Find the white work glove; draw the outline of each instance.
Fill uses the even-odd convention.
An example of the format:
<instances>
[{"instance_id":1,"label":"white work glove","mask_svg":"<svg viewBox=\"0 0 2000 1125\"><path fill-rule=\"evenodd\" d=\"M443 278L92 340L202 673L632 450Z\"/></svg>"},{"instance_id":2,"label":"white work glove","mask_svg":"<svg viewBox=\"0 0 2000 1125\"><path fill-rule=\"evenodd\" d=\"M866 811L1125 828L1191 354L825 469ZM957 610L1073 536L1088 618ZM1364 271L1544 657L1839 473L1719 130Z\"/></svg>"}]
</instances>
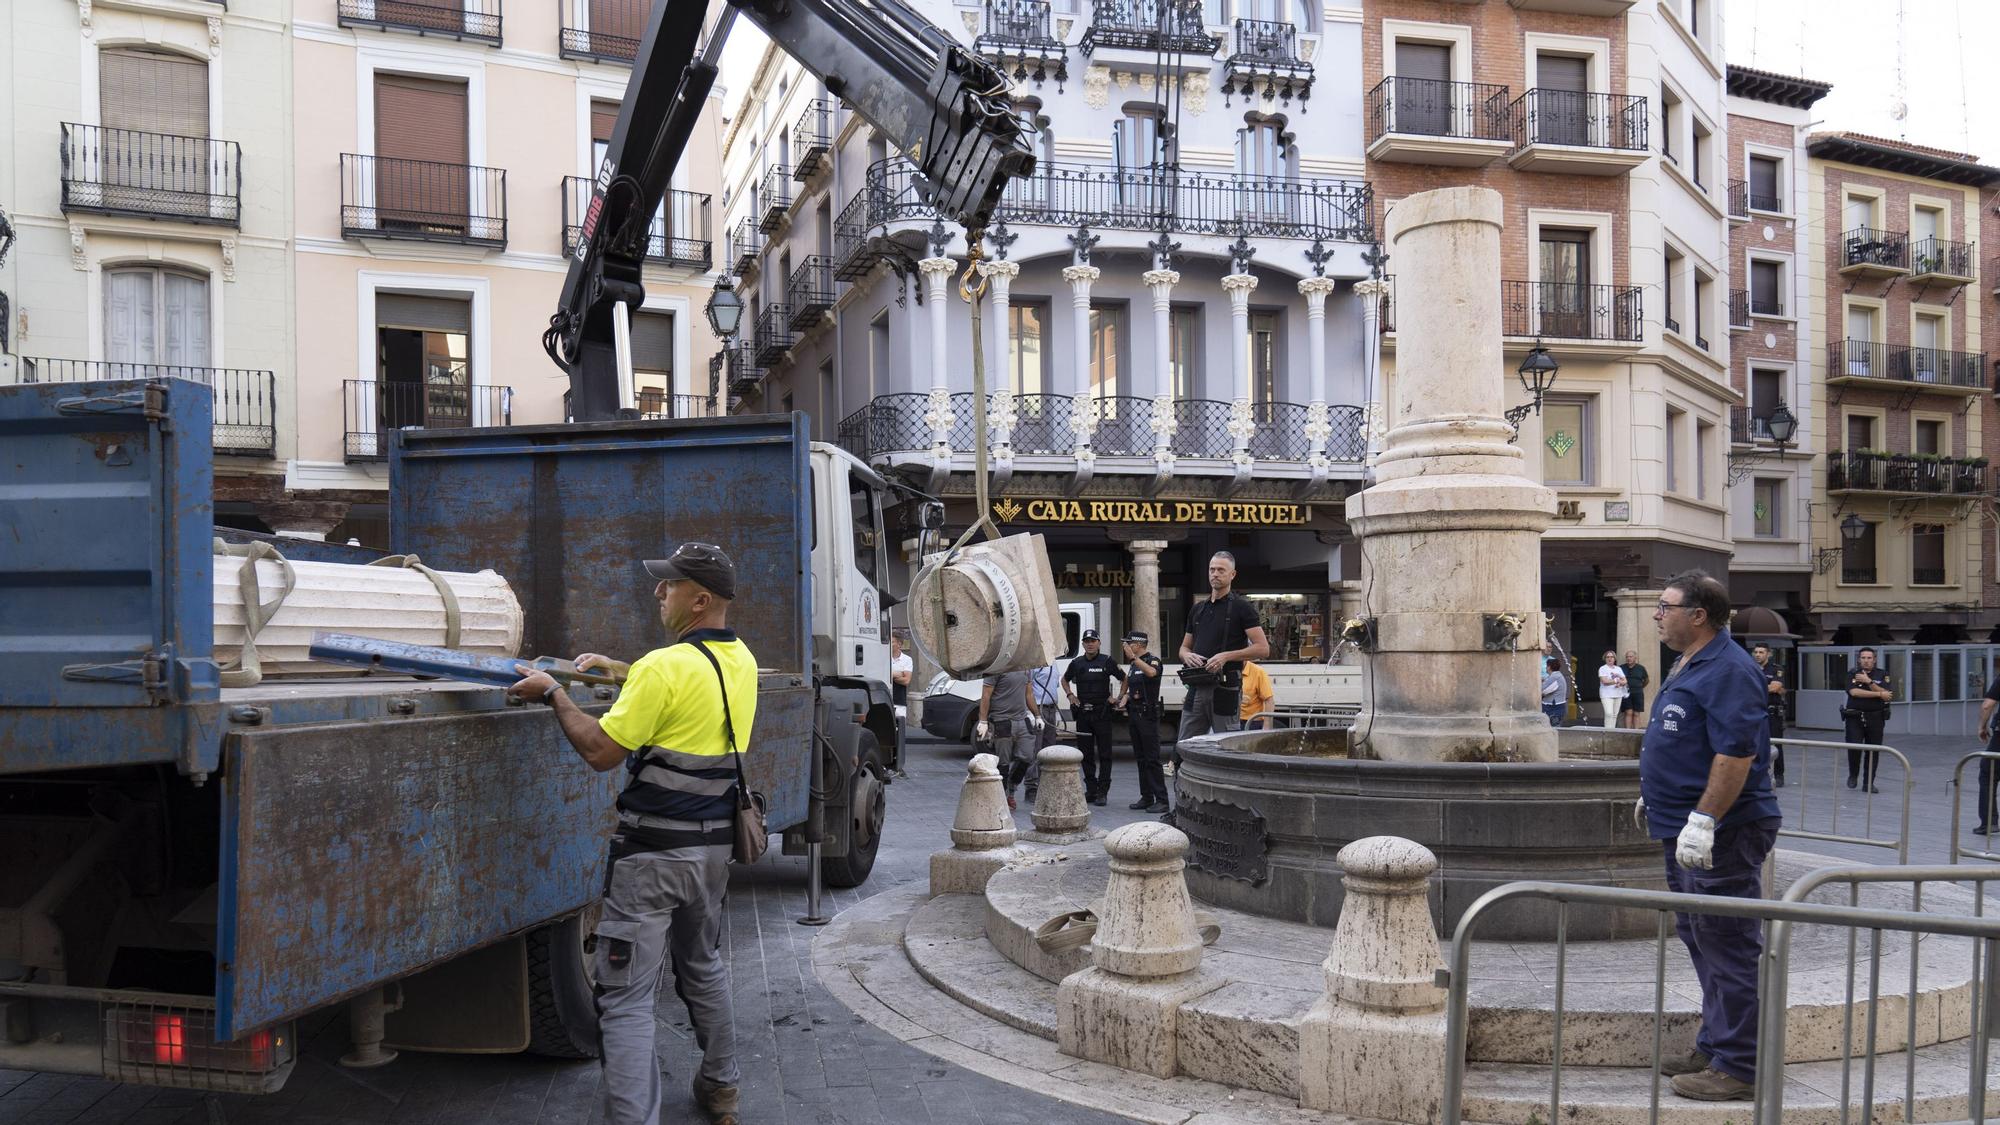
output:
<instances>
[{"instance_id":1,"label":"white work glove","mask_svg":"<svg viewBox=\"0 0 2000 1125\"><path fill-rule=\"evenodd\" d=\"M1678 838L1676 854L1676 861L1681 867L1705 870L1711 869L1713 864L1712 855L1716 824L1715 818L1697 811L1691 813Z\"/></svg>"},{"instance_id":2,"label":"white work glove","mask_svg":"<svg viewBox=\"0 0 2000 1125\"><path fill-rule=\"evenodd\" d=\"M1027 717L1027 721L1032 731L1039 732L1043 729L1044 724L1044 720L1037 714L1030 712Z\"/></svg>"},{"instance_id":3,"label":"white work glove","mask_svg":"<svg viewBox=\"0 0 2000 1125\"><path fill-rule=\"evenodd\" d=\"M1649 822L1646 812L1646 807L1643 797L1636 800L1632 812L1632 821L1635 828L1641 832L1646 832L1649 828Z\"/></svg>"},{"instance_id":4,"label":"white work glove","mask_svg":"<svg viewBox=\"0 0 2000 1125\"><path fill-rule=\"evenodd\" d=\"M985 742L992 740L992 729L989 722L982 720L977 722L974 731L975 741Z\"/></svg>"}]
</instances>

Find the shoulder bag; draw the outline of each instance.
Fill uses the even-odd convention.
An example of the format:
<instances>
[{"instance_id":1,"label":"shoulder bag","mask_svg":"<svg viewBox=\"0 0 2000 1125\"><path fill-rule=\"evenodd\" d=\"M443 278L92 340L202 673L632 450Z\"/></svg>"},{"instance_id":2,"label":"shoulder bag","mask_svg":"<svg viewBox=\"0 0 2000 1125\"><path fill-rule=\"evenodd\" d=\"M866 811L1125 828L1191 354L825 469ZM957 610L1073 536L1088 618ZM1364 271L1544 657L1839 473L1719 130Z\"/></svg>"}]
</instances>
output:
<instances>
[{"instance_id":1,"label":"shoulder bag","mask_svg":"<svg viewBox=\"0 0 2000 1125\"><path fill-rule=\"evenodd\" d=\"M768 831L766 823L766 803L763 795L750 792L742 764L742 751L735 736L729 702L727 685L718 661L702 642L693 643L709 662L716 673L723 703L725 731L728 745L734 756L738 775L737 804L734 820L733 861L744 864L755 863L768 850Z\"/></svg>"}]
</instances>

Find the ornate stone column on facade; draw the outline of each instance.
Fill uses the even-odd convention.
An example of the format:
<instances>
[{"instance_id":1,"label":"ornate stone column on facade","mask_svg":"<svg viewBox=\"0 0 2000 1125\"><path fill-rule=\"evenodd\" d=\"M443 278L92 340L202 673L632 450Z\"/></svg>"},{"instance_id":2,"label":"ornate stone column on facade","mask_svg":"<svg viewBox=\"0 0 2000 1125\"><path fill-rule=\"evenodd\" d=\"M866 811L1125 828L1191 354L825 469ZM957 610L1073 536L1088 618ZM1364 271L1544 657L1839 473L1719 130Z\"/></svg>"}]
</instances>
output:
<instances>
[{"instance_id":1,"label":"ornate stone column on facade","mask_svg":"<svg viewBox=\"0 0 2000 1125\"><path fill-rule=\"evenodd\" d=\"M1322 479L1328 468L1327 447L1331 429L1326 398L1325 308L1326 298L1337 287L1334 279L1320 276L1299 280L1297 288L1307 299L1310 390L1306 431L1308 442L1307 454L1317 480Z\"/></svg>"},{"instance_id":2,"label":"ornate stone column on facade","mask_svg":"<svg viewBox=\"0 0 2000 1125\"><path fill-rule=\"evenodd\" d=\"M1161 634L1160 599L1160 553L1169 545L1163 540L1135 540L1127 543L1126 548L1133 558L1132 628L1145 632L1157 651L1169 651Z\"/></svg>"},{"instance_id":3,"label":"ornate stone column on facade","mask_svg":"<svg viewBox=\"0 0 2000 1125\"><path fill-rule=\"evenodd\" d=\"M1102 274L1098 268L1090 265L1073 265L1063 269L1062 274L1072 287L1074 329L1071 416L1076 455L1081 466L1094 461L1091 440L1097 418L1097 405L1089 380L1091 334L1090 329L1090 286Z\"/></svg>"},{"instance_id":4,"label":"ornate stone column on facade","mask_svg":"<svg viewBox=\"0 0 2000 1125\"><path fill-rule=\"evenodd\" d=\"M950 471L951 450L950 437L955 423L949 380L947 337L947 285L958 264L949 257L930 257L919 261L918 266L925 283L929 318L931 385L925 421L932 434L932 492L936 491Z\"/></svg>"},{"instance_id":5,"label":"ornate stone column on facade","mask_svg":"<svg viewBox=\"0 0 2000 1125\"><path fill-rule=\"evenodd\" d=\"M1230 300L1232 324L1232 366L1234 395L1228 430L1234 442L1234 458L1240 469L1250 465L1249 443L1255 431L1251 410L1251 395L1249 365L1249 318L1248 305L1250 294L1258 285L1258 277L1245 273L1236 273L1223 276L1221 283Z\"/></svg>"},{"instance_id":6,"label":"ornate stone column on facade","mask_svg":"<svg viewBox=\"0 0 2000 1125\"><path fill-rule=\"evenodd\" d=\"M1157 360L1151 428L1154 435L1155 457L1165 473L1170 473L1173 460L1172 444L1175 416L1176 389L1173 382L1171 328L1171 291L1181 278L1180 272L1170 269L1155 269L1142 274L1142 281L1150 287L1153 294L1154 330Z\"/></svg>"},{"instance_id":7,"label":"ornate stone column on facade","mask_svg":"<svg viewBox=\"0 0 2000 1125\"><path fill-rule=\"evenodd\" d=\"M1616 606L1616 641L1621 660L1627 651L1637 652L1639 664L1646 668L1650 677L1649 700L1656 693L1664 678L1665 668L1661 666L1657 628L1652 619L1663 590L1623 588L1612 591L1610 595ZM1583 667L1590 667L1599 654L1572 654Z\"/></svg>"},{"instance_id":8,"label":"ornate stone column on facade","mask_svg":"<svg viewBox=\"0 0 2000 1125\"><path fill-rule=\"evenodd\" d=\"M990 453L994 473L1011 476L1011 433L1016 417L1015 395L1011 383L1009 306L1011 282L1021 272L1018 263L1002 260L982 260L977 267L981 276L988 281L991 306L985 331L992 344L992 356L988 364L988 383L994 389L989 392L988 411Z\"/></svg>"},{"instance_id":9,"label":"ornate stone column on facade","mask_svg":"<svg viewBox=\"0 0 2000 1125\"><path fill-rule=\"evenodd\" d=\"M1388 282L1372 278L1355 283L1353 290L1360 302L1363 339L1364 383L1369 395L1368 401L1362 404L1361 439L1365 445L1365 455L1371 459L1380 449L1386 430L1383 403L1384 381L1381 375L1381 304L1389 289Z\"/></svg>"}]
</instances>

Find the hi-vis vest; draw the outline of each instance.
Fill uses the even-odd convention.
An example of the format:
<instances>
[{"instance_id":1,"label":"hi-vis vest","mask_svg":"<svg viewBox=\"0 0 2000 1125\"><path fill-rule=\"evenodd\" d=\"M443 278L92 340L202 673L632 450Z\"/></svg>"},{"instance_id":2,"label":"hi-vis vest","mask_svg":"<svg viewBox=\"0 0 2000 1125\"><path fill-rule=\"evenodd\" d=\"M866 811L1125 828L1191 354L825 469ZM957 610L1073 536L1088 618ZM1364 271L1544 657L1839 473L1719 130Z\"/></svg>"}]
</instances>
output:
<instances>
[{"instance_id":1,"label":"hi-vis vest","mask_svg":"<svg viewBox=\"0 0 2000 1125\"><path fill-rule=\"evenodd\" d=\"M747 745L756 706L757 673L754 659L731 630L696 630L675 645L649 654L634 666L618 708L604 718L607 732L626 746L645 738L626 761L630 779L616 803L626 813L683 820L727 820L733 817L740 756ZM639 716L652 716L653 729L630 738L620 737ZM735 737L733 745L725 731L723 681L729 682L728 706ZM698 651L697 643L714 655L723 675Z\"/></svg>"}]
</instances>

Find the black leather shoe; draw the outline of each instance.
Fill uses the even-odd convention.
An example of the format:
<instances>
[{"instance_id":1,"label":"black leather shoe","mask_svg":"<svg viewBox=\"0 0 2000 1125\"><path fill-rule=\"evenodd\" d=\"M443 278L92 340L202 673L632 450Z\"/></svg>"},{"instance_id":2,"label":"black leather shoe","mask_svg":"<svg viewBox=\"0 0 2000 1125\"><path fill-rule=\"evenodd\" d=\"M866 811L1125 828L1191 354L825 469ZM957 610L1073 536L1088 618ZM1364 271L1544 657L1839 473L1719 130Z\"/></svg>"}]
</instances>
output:
<instances>
[{"instance_id":1,"label":"black leather shoe","mask_svg":"<svg viewBox=\"0 0 2000 1125\"><path fill-rule=\"evenodd\" d=\"M1147 812L1155 814L1165 814L1171 811L1171 808L1167 801L1161 800L1155 802L1146 809Z\"/></svg>"},{"instance_id":2,"label":"black leather shoe","mask_svg":"<svg viewBox=\"0 0 2000 1125\"><path fill-rule=\"evenodd\" d=\"M1091 805L1101 807L1107 806L1107 800L1105 796L1100 795L1089 799L1088 803Z\"/></svg>"},{"instance_id":3,"label":"black leather shoe","mask_svg":"<svg viewBox=\"0 0 2000 1125\"><path fill-rule=\"evenodd\" d=\"M1142 798L1127 805L1128 809L1135 811L1141 811L1148 810L1153 803L1147 799ZM1980 831L1983 833L1983 827Z\"/></svg>"},{"instance_id":4,"label":"black leather shoe","mask_svg":"<svg viewBox=\"0 0 2000 1125\"><path fill-rule=\"evenodd\" d=\"M1846 787L1849 789L1856 789L1858 782L1856 777L1849 777L1846 781Z\"/></svg>"},{"instance_id":5,"label":"black leather shoe","mask_svg":"<svg viewBox=\"0 0 2000 1125\"><path fill-rule=\"evenodd\" d=\"M1983 836L1991 834L1988 826L1983 824L1977 826L1971 830L1973 834Z\"/></svg>"}]
</instances>

